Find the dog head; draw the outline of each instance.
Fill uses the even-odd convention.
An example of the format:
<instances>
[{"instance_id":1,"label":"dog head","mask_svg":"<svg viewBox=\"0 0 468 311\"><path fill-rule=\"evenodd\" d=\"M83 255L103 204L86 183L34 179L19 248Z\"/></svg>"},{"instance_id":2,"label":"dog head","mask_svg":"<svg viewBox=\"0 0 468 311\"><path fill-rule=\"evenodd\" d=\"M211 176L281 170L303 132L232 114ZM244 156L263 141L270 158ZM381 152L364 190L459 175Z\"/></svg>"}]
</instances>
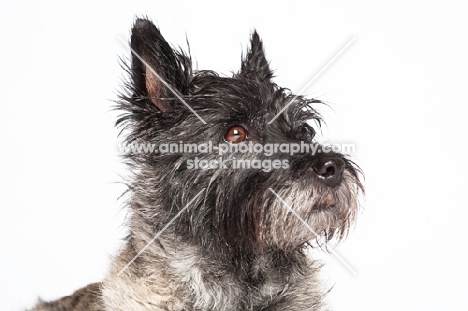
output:
<instances>
[{"instance_id":1,"label":"dog head","mask_svg":"<svg viewBox=\"0 0 468 311\"><path fill-rule=\"evenodd\" d=\"M133 27L130 44L132 51L131 64L126 67L130 77L118 106L125 112L117 122L125 132L127 146L139 144L141 149L124 154L134 174L130 188L131 192L132 226L143 224L155 234L172 221L173 232L179 237L199 244L207 249L213 247L244 252L264 252L272 249L293 250L320 236L344 238L355 218L358 207L358 196L362 188L359 168L345 156L337 152L323 152L323 147L315 141L315 132L321 124L321 117L313 107L319 100L294 95L288 89L280 87L272 81L273 73L265 56L262 42L256 31L252 34L249 48L241 63L240 71L228 77L207 70L193 71L190 56L174 48L165 40L156 26L146 19L138 19ZM291 148L298 145L316 149L291 152ZM161 146L169 152L161 152ZM209 149L200 149L201 144Z\"/></svg>"}]
</instances>

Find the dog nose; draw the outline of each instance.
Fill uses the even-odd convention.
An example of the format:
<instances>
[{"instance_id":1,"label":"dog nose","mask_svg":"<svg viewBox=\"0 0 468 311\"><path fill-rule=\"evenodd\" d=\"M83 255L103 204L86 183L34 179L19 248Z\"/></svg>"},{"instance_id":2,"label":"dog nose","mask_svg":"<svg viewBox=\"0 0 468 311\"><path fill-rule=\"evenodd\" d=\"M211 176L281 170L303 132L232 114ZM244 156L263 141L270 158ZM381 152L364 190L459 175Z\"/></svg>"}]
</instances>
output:
<instances>
[{"instance_id":1,"label":"dog nose","mask_svg":"<svg viewBox=\"0 0 468 311\"><path fill-rule=\"evenodd\" d=\"M321 159L317 160L313 163L312 167L314 171L320 180L326 185L330 187L335 187L340 183L345 166L345 162L339 158L330 158L326 159Z\"/></svg>"}]
</instances>

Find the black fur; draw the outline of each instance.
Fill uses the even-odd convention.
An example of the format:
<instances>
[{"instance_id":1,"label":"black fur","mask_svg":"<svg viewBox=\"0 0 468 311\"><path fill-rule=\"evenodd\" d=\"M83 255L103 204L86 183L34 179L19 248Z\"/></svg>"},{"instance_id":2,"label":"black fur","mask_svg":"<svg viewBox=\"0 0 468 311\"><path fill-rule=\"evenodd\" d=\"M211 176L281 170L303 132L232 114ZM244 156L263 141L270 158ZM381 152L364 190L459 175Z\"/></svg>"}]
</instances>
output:
<instances>
[{"instance_id":1,"label":"black fur","mask_svg":"<svg viewBox=\"0 0 468 311\"><path fill-rule=\"evenodd\" d=\"M130 305L151 305L153 310L324 310L323 292L316 272L320 265L306 256L304 249L311 240L323 237L328 241L334 237L344 238L354 220L358 207L357 197L363 188L359 179L360 169L344 155L336 153L311 153L265 155L252 153L227 153L221 157L226 160L288 160L289 168L268 171L257 169L188 169L187 161L196 157L206 160L219 160L218 153L129 153L123 156L133 175L129 183L130 233L112 271L104 283L102 310L130 310ZM293 95L288 89L279 87L272 81L273 73L265 56L262 42L257 32L253 32L250 47L241 64L241 70L228 78L211 71L193 71L191 57L182 51L173 48L149 19L138 19L133 27L131 39L132 56L131 64L125 66L130 78L117 106L123 113L117 121L127 145L138 143L155 144L186 143L199 144L204 142L225 143L225 133L234 126L242 127L247 134L245 143L315 143L314 135L321 123L321 118L313 106L321 101ZM127 283L122 285L115 273L143 248L150 239L157 234L158 238L123 274ZM175 264L190 257L189 276L176 274L183 268ZM201 195L161 234L162 229L202 190ZM314 230L309 230L272 191L278 194ZM160 280L145 288L154 294L143 294L139 283L154 279ZM292 104L271 123L267 123L292 100ZM162 292L170 287L171 302L166 301ZM119 300L123 285L130 294ZM198 115L194 114L179 98L183 99Z\"/></svg>"},{"instance_id":2,"label":"black fur","mask_svg":"<svg viewBox=\"0 0 468 311\"><path fill-rule=\"evenodd\" d=\"M132 46L138 55L146 55L146 62L154 66L157 71L207 123L206 126L165 87L158 101L165 104L154 103L148 100L140 61L132 56L132 76L127 95L122 97L119 108L127 112L116 123L129 130L127 142L176 143L180 142L199 143L206 141L222 142L225 131L232 125L241 125L248 129L250 141L261 143L297 143L301 140L312 141L313 137L303 137L302 133L310 127L306 122L312 120L319 126L321 118L311 105L321 101L298 96L292 105L270 125L266 123L281 110L295 96L287 89L278 87L271 79L273 75L264 54L262 42L256 32L252 33L251 46L242 62L241 71L232 77L222 77L212 71L201 71L193 73L191 69L191 58L182 52L172 49L155 26L147 20L138 20L132 32ZM134 178L132 194L140 199L133 205L131 210L142 211L141 215L154 225L155 233L159 230L193 197L204 187L208 187L205 194L196 201L176 222L178 236L195 241L205 250L223 256L227 254L234 256L245 254L247 250L255 252L286 247L290 250L299 247L309 239L291 242L289 235L285 240L268 241L268 233L261 232L260 226L274 214L268 210L276 198L267 188L281 189L302 182L305 191L311 192L311 198L302 202L309 207L308 213L314 213L312 201L317 200L313 190L319 193L337 191L326 187L310 172L312 163L322 155L304 154L291 156L287 159L293 164L291 170L279 170L266 173L259 170L231 170L220 172L213 170L185 170L186 161L194 156L216 159L218 154L183 154L167 155L130 153L125 156L132 168L139 168ZM344 235L356 211L348 209L348 202L339 202L343 207L342 214L335 214L341 223L331 228L326 226L317 232L331 237ZM326 157L338 157L345 161L348 178L343 184L348 186L346 198L351 199L361 187L358 178L359 171L354 164L342 155L328 153ZM166 112L162 112L158 105L168 107ZM223 252L219 252L220 247L228 248ZM147 211L148 207L154 207L155 211Z\"/></svg>"}]
</instances>

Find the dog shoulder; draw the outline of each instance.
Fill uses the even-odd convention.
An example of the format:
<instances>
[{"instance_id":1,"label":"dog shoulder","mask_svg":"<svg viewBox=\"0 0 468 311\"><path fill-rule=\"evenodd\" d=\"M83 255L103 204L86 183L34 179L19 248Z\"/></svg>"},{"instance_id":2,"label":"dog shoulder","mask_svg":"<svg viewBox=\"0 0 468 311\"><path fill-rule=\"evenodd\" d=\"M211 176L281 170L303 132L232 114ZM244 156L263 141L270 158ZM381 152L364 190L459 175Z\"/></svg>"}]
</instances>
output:
<instances>
[{"instance_id":1,"label":"dog shoulder","mask_svg":"<svg viewBox=\"0 0 468 311\"><path fill-rule=\"evenodd\" d=\"M76 291L70 296L66 296L54 301L50 302L45 302L41 300L39 302L31 311L100 311L104 310L98 306L100 306L101 288L101 284L99 283L88 284L87 286Z\"/></svg>"}]
</instances>

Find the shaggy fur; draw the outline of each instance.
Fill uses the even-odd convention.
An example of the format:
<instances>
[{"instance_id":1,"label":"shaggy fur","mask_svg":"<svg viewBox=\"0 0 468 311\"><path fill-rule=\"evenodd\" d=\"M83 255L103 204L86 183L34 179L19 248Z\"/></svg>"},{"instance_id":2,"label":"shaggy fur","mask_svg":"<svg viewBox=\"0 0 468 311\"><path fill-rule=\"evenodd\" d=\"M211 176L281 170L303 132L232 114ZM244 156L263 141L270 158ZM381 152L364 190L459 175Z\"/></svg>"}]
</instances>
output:
<instances>
[{"instance_id":1,"label":"shaggy fur","mask_svg":"<svg viewBox=\"0 0 468 311\"><path fill-rule=\"evenodd\" d=\"M218 153L125 153L125 160L133 174L129 188L130 232L121 251L114 260L107 276L100 285L92 285L56 302L39 304L34 310L91 310L122 311L164 310L269 311L327 311L324 299L325 291L319 277L320 263L306 255L306 248L310 240L323 238L327 241L333 238L343 239L355 218L358 206L357 198L362 189L359 169L343 155L336 153L275 154L271 157L253 153L244 154L230 153L223 155L223 159L263 160L268 159L287 160L290 165L287 169L264 170L260 169L188 169L187 161L196 157L207 160L218 160ZM126 137L126 143L180 143L225 142L227 131L237 126L246 131L245 143L287 143L314 142L315 130L306 122L313 121L319 128L321 119L312 106L317 100L294 95L272 82L273 74L265 57L262 42L255 31L252 36L250 48L242 61L241 70L231 77L223 77L212 71L193 71L190 56L171 47L148 19L137 19L132 31L131 47L144 61L133 54L131 64L126 67L130 77L118 106L124 112L117 122ZM314 230L309 230L270 190L275 191ZM207 124L203 124L169 89L169 84ZM157 234L158 236L136 260L120 274L119 273ZM293 102L272 124L267 123L293 98ZM165 229L167 224L186 206L185 210ZM199 192L203 194L187 205Z\"/></svg>"}]
</instances>

